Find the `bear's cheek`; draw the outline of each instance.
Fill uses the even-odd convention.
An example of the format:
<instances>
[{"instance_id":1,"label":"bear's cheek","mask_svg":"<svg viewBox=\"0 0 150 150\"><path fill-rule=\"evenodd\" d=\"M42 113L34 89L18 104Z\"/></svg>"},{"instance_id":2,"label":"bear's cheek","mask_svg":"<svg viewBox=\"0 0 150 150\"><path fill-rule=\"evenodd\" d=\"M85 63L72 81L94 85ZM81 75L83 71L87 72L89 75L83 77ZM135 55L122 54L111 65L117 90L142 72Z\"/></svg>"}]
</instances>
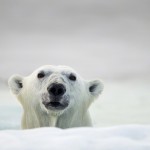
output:
<instances>
[{"instance_id":1,"label":"bear's cheek","mask_svg":"<svg viewBox=\"0 0 150 150\"><path fill-rule=\"evenodd\" d=\"M31 101L39 99L41 99L41 91L38 89L34 87L35 88L31 87L27 86L29 87L27 87L22 90L21 97L24 99Z\"/></svg>"}]
</instances>

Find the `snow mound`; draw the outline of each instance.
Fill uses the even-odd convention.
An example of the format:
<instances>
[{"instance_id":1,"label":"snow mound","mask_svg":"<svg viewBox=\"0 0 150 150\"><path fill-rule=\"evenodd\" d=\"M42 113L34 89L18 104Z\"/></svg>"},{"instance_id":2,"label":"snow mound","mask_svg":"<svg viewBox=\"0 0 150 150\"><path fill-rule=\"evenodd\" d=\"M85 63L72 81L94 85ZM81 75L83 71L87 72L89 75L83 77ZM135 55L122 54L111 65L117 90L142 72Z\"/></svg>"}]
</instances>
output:
<instances>
[{"instance_id":1,"label":"snow mound","mask_svg":"<svg viewBox=\"0 0 150 150\"><path fill-rule=\"evenodd\" d=\"M32 150L36 149L43 150L78 150L150 150L150 126L143 125L126 125L124 126L119 126L103 128L76 128L61 130L63 129L53 128L41 128L26 130L6 130L0 131L0 149L3 150L8 150L12 149L19 150Z\"/></svg>"}]
</instances>

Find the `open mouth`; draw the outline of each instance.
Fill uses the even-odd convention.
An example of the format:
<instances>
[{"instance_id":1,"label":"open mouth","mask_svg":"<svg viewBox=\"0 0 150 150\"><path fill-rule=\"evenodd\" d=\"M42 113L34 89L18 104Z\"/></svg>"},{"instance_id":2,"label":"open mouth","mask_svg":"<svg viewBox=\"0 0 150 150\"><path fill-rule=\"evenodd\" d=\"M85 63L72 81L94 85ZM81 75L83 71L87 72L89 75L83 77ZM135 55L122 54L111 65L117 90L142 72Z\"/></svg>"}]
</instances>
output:
<instances>
[{"instance_id":1,"label":"open mouth","mask_svg":"<svg viewBox=\"0 0 150 150\"><path fill-rule=\"evenodd\" d=\"M45 106L47 109L51 109L56 110L54 109L60 110L65 109L68 105L68 103L52 102L48 102L50 103L45 104Z\"/></svg>"},{"instance_id":2,"label":"open mouth","mask_svg":"<svg viewBox=\"0 0 150 150\"><path fill-rule=\"evenodd\" d=\"M45 107L50 110L55 110L53 111L58 110L62 110L68 107L69 105L69 96L65 96L61 97L57 98L59 97L55 97L49 96L49 95L44 93L43 95L42 93L42 102Z\"/></svg>"},{"instance_id":3,"label":"open mouth","mask_svg":"<svg viewBox=\"0 0 150 150\"><path fill-rule=\"evenodd\" d=\"M58 107L62 106L63 105L59 102L51 102L47 104L49 105L47 106Z\"/></svg>"}]
</instances>

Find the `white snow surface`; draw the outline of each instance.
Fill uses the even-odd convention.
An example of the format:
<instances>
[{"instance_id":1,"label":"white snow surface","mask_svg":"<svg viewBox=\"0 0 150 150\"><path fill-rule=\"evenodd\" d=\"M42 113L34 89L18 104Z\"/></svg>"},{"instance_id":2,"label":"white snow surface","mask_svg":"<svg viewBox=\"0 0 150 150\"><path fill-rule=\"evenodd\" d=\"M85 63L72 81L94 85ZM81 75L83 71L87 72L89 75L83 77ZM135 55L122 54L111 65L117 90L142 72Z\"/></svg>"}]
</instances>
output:
<instances>
[{"instance_id":1,"label":"white snow surface","mask_svg":"<svg viewBox=\"0 0 150 150\"><path fill-rule=\"evenodd\" d=\"M41 128L26 130L6 130L0 131L0 149L3 150L13 150L11 149L20 150L32 150L36 149L47 150L54 150L52 149L59 150L113 150L149 150L150 148L150 126L142 125L124 125L126 126L121 126L102 128L80 128L64 129L66 130L55 128Z\"/></svg>"}]
</instances>

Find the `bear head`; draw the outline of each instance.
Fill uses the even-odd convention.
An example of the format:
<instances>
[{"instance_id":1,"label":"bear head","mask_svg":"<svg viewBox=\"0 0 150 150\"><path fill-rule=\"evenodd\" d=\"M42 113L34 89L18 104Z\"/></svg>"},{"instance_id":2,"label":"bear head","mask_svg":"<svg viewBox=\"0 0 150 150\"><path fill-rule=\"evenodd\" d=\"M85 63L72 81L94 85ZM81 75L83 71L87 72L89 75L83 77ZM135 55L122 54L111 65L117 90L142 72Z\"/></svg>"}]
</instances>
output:
<instances>
[{"instance_id":1,"label":"bear head","mask_svg":"<svg viewBox=\"0 0 150 150\"><path fill-rule=\"evenodd\" d=\"M18 75L14 75L9 79L8 83L11 90L13 94L15 94L25 110L28 107L35 108L47 113L52 113L56 115L59 115L66 111L70 108L83 108L87 109L93 101L93 100L99 96L103 89L103 85L101 81L97 79L97 80L88 81L83 79L76 71L69 67L65 66L59 66L45 65L47 66L43 66L36 70L30 75L26 77L25 77Z\"/></svg>"}]
</instances>

